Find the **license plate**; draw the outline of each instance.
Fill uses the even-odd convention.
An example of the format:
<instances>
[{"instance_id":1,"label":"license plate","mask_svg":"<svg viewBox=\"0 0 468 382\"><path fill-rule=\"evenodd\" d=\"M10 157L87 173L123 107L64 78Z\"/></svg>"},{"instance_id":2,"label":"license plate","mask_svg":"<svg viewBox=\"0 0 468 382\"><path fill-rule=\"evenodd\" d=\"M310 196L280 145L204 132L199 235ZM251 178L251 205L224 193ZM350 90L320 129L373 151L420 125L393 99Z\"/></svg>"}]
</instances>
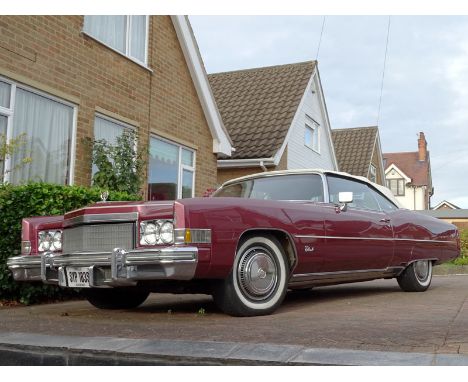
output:
<instances>
[{"instance_id":1,"label":"license plate","mask_svg":"<svg viewBox=\"0 0 468 382\"><path fill-rule=\"evenodd\" d=\"M90 287L89 278L89 268L85 267L79 268L67 267L66 269L68 284L69 287L80 288L86 288Z\"/></svg>"}]
</instances>

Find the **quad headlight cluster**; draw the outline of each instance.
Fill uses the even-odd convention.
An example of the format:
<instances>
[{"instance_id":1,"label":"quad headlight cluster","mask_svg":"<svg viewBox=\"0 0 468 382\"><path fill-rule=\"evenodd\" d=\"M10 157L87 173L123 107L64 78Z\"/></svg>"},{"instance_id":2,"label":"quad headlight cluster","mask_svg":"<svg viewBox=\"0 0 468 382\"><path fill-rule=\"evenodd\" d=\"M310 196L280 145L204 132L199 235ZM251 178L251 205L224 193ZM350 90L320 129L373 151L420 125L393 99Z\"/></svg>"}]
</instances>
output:
<instances>
[{"instance_id":1,"label":"quad headlight cluster","mask_svg":"<svg viewBox=\"0 0 468 382\"><path fill-rule=\"evenodd\" d=\"M62 230L49 230L47 231L40 231L38 234L38 252L58 252L62 250Z\"/></svg>"},{"instance_id":2,"label":"quad headlight cluster","mask_svg":"<svg viewBox=\"0 0 468 382\"><path fill-rule=\"evenodd\" d=\"M140 224L140 245L172 244L174 241L174 226L172 220L153 220L149 221L142 221Z\"/></svg>"}]
</instances>

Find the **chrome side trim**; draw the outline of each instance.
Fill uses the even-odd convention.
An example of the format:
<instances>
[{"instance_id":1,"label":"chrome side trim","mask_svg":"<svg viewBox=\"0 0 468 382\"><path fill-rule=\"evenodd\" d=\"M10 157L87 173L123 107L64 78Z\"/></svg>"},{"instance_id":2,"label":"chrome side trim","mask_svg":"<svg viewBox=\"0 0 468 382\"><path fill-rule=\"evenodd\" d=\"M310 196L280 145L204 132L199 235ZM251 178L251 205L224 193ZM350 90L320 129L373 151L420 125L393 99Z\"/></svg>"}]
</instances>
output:
<instances>
[{"instance_id":1,"label":"chrome side trim","mask_svg":"<svg viewBox=\"0 0 468 382\"><path fill-rule=\"evenodd\" d=\"M120 213L98 214L88 214L64 220L63 227L68 227L81 224L102 223L127 222L133 222L138 220L138 213L133 212L131 213Z\"/></svg>"},{"instance_id":2,"label":"chrome side trim","mask_svg":"<svg viewBox=\"0 0 468 382\"><path fill-rule=\"evenodd\" d=\"M394 267L389 267L382 269L355 270L351 271L322 272L293 275L289 282L290 287L295 287L309 285L328 285L340 283L352 282L369 280L381 278L396 277L406 267L402 266L398 266Z\"/></svg>"},{"instance_id":3,"label":"chrome side trim","mask_svg":"<svg viewBox=\"0 0 468 382\"><path fill-rule=\"evenodd\" d=\"M435 240L421 239L399 238L386 238L364 237L353 237L333 236L311 235L294 235L294 237L299 239L303 238L322 239L328 239L351 240L362 240L385 241L407 241L422 242L445 243L451 243L455 241L451 240Z\"/></svg>"}]
</instances>

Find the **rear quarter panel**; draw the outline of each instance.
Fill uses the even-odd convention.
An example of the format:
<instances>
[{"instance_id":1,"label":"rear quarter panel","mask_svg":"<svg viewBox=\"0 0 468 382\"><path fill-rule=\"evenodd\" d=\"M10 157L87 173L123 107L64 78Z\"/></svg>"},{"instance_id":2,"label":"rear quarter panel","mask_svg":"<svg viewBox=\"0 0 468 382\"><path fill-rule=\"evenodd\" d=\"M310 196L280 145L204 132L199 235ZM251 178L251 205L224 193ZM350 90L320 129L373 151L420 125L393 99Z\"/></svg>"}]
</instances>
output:
<instances>
[{"instance_id":1,"label":"rear quarter panel","mask_svg":"<svg viewBox=\"0 0 468 382\"><path fill-rule=\"evenodd\" d=\"M435 259L439 262L448 261L459 256L459 234L456 226L435 218L413 211L402 209L392 213L391 218L394 229L395 241L394 265L406 264L408 262L420 259Z\"/></svg>"}]
</instances>

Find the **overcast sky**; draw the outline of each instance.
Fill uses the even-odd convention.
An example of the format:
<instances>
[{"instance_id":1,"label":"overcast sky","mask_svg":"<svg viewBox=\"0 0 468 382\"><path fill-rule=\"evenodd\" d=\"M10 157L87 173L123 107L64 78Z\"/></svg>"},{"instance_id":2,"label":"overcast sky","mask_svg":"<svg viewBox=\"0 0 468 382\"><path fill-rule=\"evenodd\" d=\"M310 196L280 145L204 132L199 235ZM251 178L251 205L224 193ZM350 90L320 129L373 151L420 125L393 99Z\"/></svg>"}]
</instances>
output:
<instances>
[{"instance_id":1,"label":"overcast sky","mask_svg":"<svg viewBox=\"0 0 468 382\"><path fill-rule=\"evenodd\" d=\"M468 17L440 16L391 16L390 30L379 127L383 152L417 151L417 135L421 130L425 133L430 153L434 191L432 206L445 199L463 208L468 208ZM326 16L318 57L319 69L332 128L341 128L376 125L389 20L388 16ZM324 17L318 16L191 16L190 20L208 73L298 62L316 59Z\"/></svg>"}]
</instances>

